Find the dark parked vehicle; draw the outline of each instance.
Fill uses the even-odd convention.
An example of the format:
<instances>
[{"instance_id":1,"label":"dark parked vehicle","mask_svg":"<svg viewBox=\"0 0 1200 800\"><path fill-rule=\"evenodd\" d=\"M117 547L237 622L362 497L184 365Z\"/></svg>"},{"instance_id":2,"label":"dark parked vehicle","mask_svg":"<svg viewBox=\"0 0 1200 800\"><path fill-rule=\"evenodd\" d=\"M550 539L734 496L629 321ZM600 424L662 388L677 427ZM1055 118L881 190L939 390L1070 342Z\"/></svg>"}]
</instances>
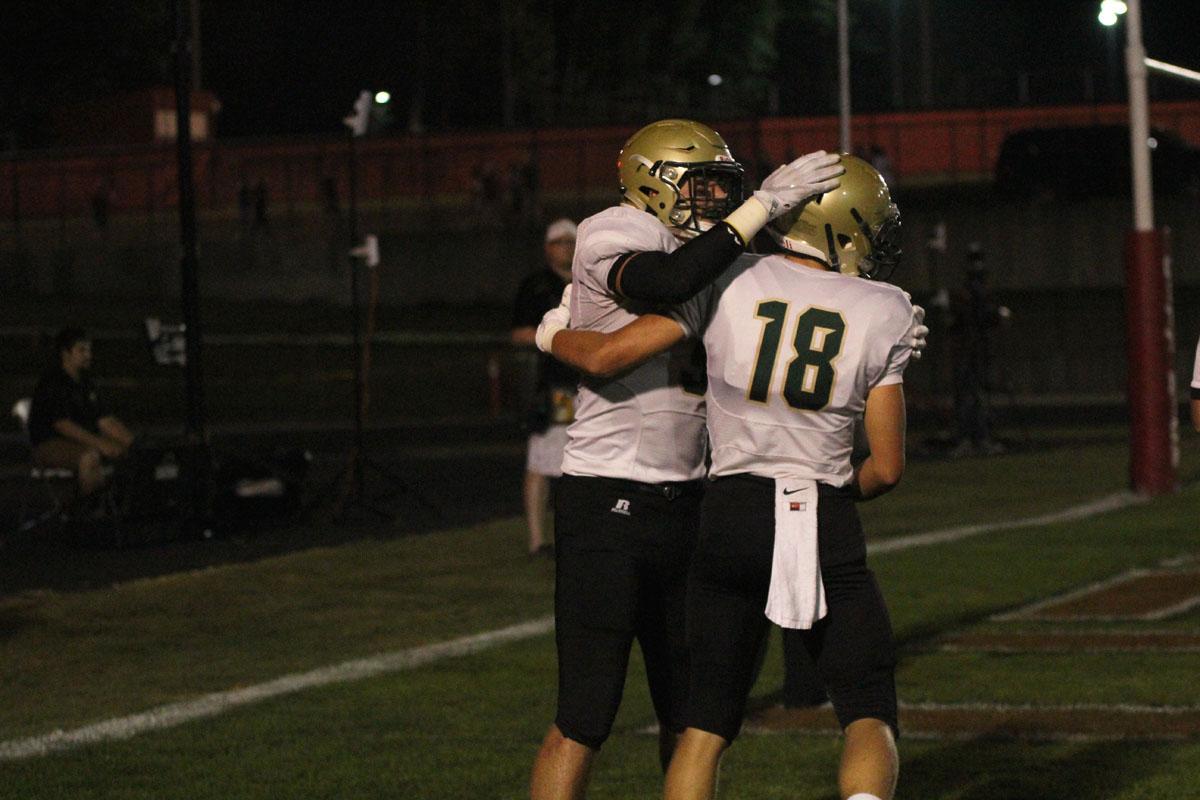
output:
<instances>
[{"instance_id":1,"label":"dark parked vehicle","mask_svg":"<svg viewBox=\"0 0 1200 800\"><path fill-rule=\"evenodd\" d=\"M1128 126L1107 126L1031 129L1014 132L1005 139L996 163L995 185L998 195L1011 198L1050 196L1061 198L1126 195L1131 192L1131 164ZM1200 193L1200 150L1189 145L1173 133L1153 128L1151 132L1151 158L1154 193L1187 193Z\"/></svg>"}]
</instances>

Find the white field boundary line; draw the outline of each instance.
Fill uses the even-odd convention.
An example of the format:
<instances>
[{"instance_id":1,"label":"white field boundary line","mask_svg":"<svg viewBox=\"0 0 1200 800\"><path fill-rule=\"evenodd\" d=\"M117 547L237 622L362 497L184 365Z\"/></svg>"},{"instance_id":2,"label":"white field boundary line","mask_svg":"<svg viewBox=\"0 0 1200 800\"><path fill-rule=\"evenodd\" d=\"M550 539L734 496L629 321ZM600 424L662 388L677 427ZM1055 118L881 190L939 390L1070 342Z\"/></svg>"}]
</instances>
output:
<instances>
[{"instance_id":1,"label":"white field boundary line","mask_svg":"<svg viewBox=\"0 0 1200 800\"><path fill-rule=\"evenodd\" d=\"M1142 629L1134 631L1081 630L1069 628L1056 628L1042 631L1018 631L1001 635L1012 636L1012 644L976 643L957 641L944 642L934 648L937 652L956 653L1012 653L1067 654L1079 653L1096 654L1125 653L1137 654L1158 653L1200 653L1200 642L1175 645L1164 644L1159 640L1169 637L1196 637L1200 632L1192 629ZM1018 643L1025 637L1053 637L1061 640L1061 644L1033 649ZM1141 641L1140 645L1116 645L1098 644L1093 641L1113 635L1120 637L1133 637Z\"/></svg>"},{"instance_id":2,"label":"white field boundary line","mask_svg":"<svg viewBox=\"0 0 1200 800\"><path fill-rule=\"evenodd\" d=\"M1141 577L1164 574L1192 563L1195 557L1189 553L1161 561L1157 569L1134 568L1063 593L1051 596L1007 612L992 615L988 620L999 622L1034 620L1043 619L1037 614L1048 608L1082 598L1100 591L1124 584ZM1054 615L1053 620L1084 622L1159 621L1187 612L1200 605L1200 593L1173 605L1153 610L1140 614L1116 615Z\"/></svg>"},{"instance_id":3,"label":"white field boundary line","mask_svg":"<svg viewBox=\"0 0 1200 800\"><path fill-rule=\"evenodd\" d=\"M1139 619L1150 621L1161 621L1190 611L1200 605L1200 596L1195 596L1172 606L1167 607L1142 615Z\"/></svg>"},{"instance_id":4,"label":"white field boundary line","mask_svg":"<svg viewBox=\"0 0 1200 800\"><path fill-rule=\"evenodd\" d=\"M901 712L918 712L947 713L962 712L986 714L993 713L1046 713L1067 714L1083 712L1111 713L1129 716L1169 717L1200 712L1200 706L1151 706L1119 703L1111 705L1087 704L1044 705L980 703L969 702L958 704L900 702L897 709ZM1190 739L1186 734L1141 735L1122 733L1101 734L1054 731L1046 731L1008 734L1002 738L1020 741L1062 741L1091 743L1101 741L1174 741ZM761 736L791 735L818 736L840 735L841 731L833 719L829 725L801 729L783 730L756 724L746 724L744 733ZM910 727L904 731L905 738L938 741L973 741L991 736L989 731L946 731L914 730ZM638 733L657 733L657 725L642 729Z\"/></svg>"},{"instance_id":5,"label":"white field boundary line","mask_svg":"<svg viewBox=\"0 0 1200 800\"><path fill-rule=\"evenodd\" d=\"M1076 600L1097 592L1123 584L1135 578L1151 574L1150 570L1135 568L1063 593L1051 596L1010 611L992 615L988 620L997 622L1018 621L1024 619L1037 619L1037 613L1049 607ZM1072 619L1072 617L1057 616L1053 619Z\"/></svg>"},{"instance_id":6,"label":"white field boundary line","mask_svg":"<svg viewBox=\"0 0 1200 800\"><path fill-rule=\"evenodd\" d=\"M931 532L868 543L867 550L868 555L884 554L913 548L953 542L983 534L1020 528L1043 527L1065 522L1083 519L1147 502L1148 499L1128 491L1122 491L1090 502L1034 517L994 523L985 523L959 526Z\"/></svg>"},{"instance_id":7,"label":"white field boundary line","mask_svg":"<svg viewBox=\"0 0 1200 800\"><path fill-rule=\"evenodd\" d=\"M897 709L903 714L907 712L1002 714L1009 713L1107 713L1130 716L1171 717L1200 712L1200 705L1182 706L1157 706L1125 703L1105 704L1090 703L1041 705L1035 704L1010 704L982 702L943 703L925 702L909 703L900 701ZM1003 738L1036 741L1044 740L1089 742L1115 740L1172 740L1188 738L1183 735L1170 734L1150 737L1133 736L1119 733L1108 735L1103 734L1046 731L1022 735L1007 735ZM743 733L762 736L785 735L808 735L813 736L840 735L841 731L832 718L828 725L783 730L765 725L747 722ZM904 737L929 740L975 740L989 735L987 731L971 732L942 732L905 729ZM657 723L637 730L641 734L658 734ZM814 708L832 708L827 702Z\"/></svg>"},{"instance_id":8,"label":"white field boundary line","mask_svg":"<svg viewBox=\"0 0 1200 800\"><path fill-rule=\"evenodd\" d=\"M1134 622L1138 621L1157 622L1181 615L1200 606L1200 594L1175 604L1141 614L1113 615L1086 614L1068 615L1055 615L1051 617L1042 617L1035 613L1025 614L1008 614L991 617L996 621L1027 621L1048 620L1067 622Z\"/></svg>"},{"instance_id":9,"label":"white field boundary line","mask_svg":"<svg viewBox=\"0 0 1200 800\"><path fill-rule=\"evenodd\" d=\"M59 730L46 735L0 742L0 761L10 761L45 755L103 741L127 739L147 731L173 727L192 720L216 716L235 708L308 689L360 680L392 672L415 668L444 659L468 655L506 643L528 639L553 631L553 616L548 616L507 627L432 645L421 646L342 663L301 673L295 673L244 688L213 693L192 700L160 706L142 713L107 720L68 731Z\"/></svg>"},{"instance_id":10,"label":"white field boundary line","mask_svg":"<svg viewBox=\"0 0 1200 800\"><path fill-rule=\"evenodd\" d=\"M1153 611L1140 614L1114 615L1085 614L1069 615L1055 615L1051 617L1038 616L1036 613L1027 615L1015 615L1009 614L990 618L996 621L1028 621L1047 620L1067 622L1095 622L1100 623L1123 622L1136 622L1140 621L1153 622L1161 621L1184 614L1200 606L1200 596L1196 596L1173 605L1164 607Z\"/></svg>"},{"instance_id":11,"label":"white field boundary line","mask_svg":"<svg viewBox=\"0 0 1200 800\"><path fill-rule=\"evenodd\" d=\"M963 654L985 653L1004 654L1068 655L1081 654L1099 655L1104 654L1132 654L1137 655L1160 654L1189 654L1200 653L1200 645L1164 645L1151 642L1144 646L1119 646L1087 645L1080 647L1059 646L1033 649L1016 645L983 645L977 646L950 644L940 646L937 652Z\"/></svg>"},{"instance_id":12,"label":"white field boundary line","mask_svg":"<svg viewBox=\"0 0 1200 800\"><path fill-rule=\"evenodd\" d=\"M1107 712L1129 714L1164 715L1168 716L1200 712L1200 705L1158 705L1119 703L1110 704L1090 703L1041 705L1037 704L1010 704L986 702L940 703L932 702L898 703L900 710L925 711L1018 712Z\"/></svg>"},{"instance_id":13,"label":"white field boundary line","mask_svg":"<svg viewBox=\"0 0 1200 800\"><path fill-rule=\"evenodd\" d=\"M351 661L302 673L296 673L244 688L213 693L196 699L162 706L137 714L106 720L69 731L58 730L45 735L0 742L0 761L10 761L46 755L104 741L127 739L147 731L172 727L197 719L216 716L234 708L307 689L368 678L421 666L443 659L471 654L502 644L528 639L553 631L553 616L535 620L442 643L418 647ZM868 546L868 553L879 554L957 541L986 533L1017 528L1045 526L1094 516L1143 502L1142 498L1129 492L1122 492L1091 502L1035 517L998 523L967 525L879 542Z\"/></svg>"}]
</instances>

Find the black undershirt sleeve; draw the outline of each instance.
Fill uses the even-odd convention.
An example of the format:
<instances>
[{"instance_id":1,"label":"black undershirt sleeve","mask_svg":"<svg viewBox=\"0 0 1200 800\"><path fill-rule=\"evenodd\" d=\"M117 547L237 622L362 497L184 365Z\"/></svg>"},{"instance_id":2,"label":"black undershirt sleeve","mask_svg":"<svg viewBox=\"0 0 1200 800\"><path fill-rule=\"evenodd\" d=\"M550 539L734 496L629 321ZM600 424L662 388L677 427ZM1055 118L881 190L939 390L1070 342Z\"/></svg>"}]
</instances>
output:
<instances>
[{"instance_id":1,"label":"black undershirt sleeve","mask_svg":"<svg viewBox=\"0 0 1200 800\"><path fill-rule=\"evenodd\" d=\"M671 253L644 251L620 255L607 275L609 289L619 296L635 300L673 304L685 302L714 280L744 251L745 245L734 229L722 221Z\"/></svg>"}]
</instances>

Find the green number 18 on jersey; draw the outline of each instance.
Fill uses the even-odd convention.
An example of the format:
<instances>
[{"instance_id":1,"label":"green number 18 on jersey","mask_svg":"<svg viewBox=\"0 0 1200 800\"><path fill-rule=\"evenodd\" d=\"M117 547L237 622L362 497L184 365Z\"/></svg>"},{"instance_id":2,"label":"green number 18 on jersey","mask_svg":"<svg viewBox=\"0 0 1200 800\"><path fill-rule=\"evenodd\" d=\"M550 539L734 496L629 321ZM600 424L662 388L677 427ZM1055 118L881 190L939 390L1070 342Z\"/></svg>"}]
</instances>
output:
<instances>
[{"instance_id":1,"label":"green number 18 on jersey","mask_svg":"<svg viewBox=\"0 0 1200 800\"><path fill-rule=\"evenodd\" d=\"M829 404L836 378L834 363L840 354L845 331L845 320L839 312L817 308L808 308L798 317L793 342L795 357L788 363L781 393L790 407L803 410L820 410ZM766 300L757 305L756 318L764 321L754 369L747 394L748 400L767 404L784 324L790 304L777 300Z\"/></svg>"}]
</instances>

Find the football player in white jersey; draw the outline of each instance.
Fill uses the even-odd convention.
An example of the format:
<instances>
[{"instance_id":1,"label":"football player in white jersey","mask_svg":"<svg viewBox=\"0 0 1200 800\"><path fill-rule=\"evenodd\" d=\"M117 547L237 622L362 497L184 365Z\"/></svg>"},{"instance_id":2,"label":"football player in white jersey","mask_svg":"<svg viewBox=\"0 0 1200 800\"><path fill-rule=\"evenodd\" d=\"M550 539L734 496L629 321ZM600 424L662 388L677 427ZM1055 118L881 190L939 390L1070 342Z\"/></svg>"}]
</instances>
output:
<instances>
[{"instance_id":1,"label":"football player in white jersey","mask_svg":"<svg viewBox=\"0 0 1200 800\"><path fill-rule=\"evenodd\" d=\"M610 379L585 378L580 385L556 498L556 640L559 678L557 712L535 760L531 782L533 800L582 798L595 754L609 735L622 694L632 640L639 640L660 730L660 757L665 768L682 725L680 709L687 690L687 665L683 626L683 608L688 562L695 543L706 454L702 385L689 384L690 350L686 345ZM727 268L766 223L835 186L841 171L838 156L819 152L802 157L772 172L752 198L742 201L742 170L722 138L709 127L689 120L662 120L632 135L618 157L622 202L583 221L578 228L574 260L572 313L577 326L597 331L615 331L655 304L686 302Z\"/></svg>"},{"instance_id":2,"label":"football player in white jersey","mask_svg":"<svg viewBox=\"0 0 1200 800\"><path fill-rule=\"evenodd\" d=\"M713 797L720 756L739 732L754 673L755 659L771 621L797 631L816 663L846 736L838 782L843 799L891 800L898 772L894 647L887 609L865 558L865 541L854 504L894 488L904 471L905 412L901 377L913 351L913 307L901 289L863 277L887 277L898 258L899 216L881 176L865 161L844 154L841 187L807 203L768 227L781 252L768 256L743 255L706 290L668 315L647 314L617 331L554 330L563 321L548 313L538 339L558 357L587 372L616 375L691 338L701 338L707 353L707 425L712 448L711 481L703 501L701 531L689 574L686 616L691 675L684 730L668 771L665 794L669 800ZM855 469L851 461L855 427L861 423L871 454Z\"/></svg>"}]
</instances>

